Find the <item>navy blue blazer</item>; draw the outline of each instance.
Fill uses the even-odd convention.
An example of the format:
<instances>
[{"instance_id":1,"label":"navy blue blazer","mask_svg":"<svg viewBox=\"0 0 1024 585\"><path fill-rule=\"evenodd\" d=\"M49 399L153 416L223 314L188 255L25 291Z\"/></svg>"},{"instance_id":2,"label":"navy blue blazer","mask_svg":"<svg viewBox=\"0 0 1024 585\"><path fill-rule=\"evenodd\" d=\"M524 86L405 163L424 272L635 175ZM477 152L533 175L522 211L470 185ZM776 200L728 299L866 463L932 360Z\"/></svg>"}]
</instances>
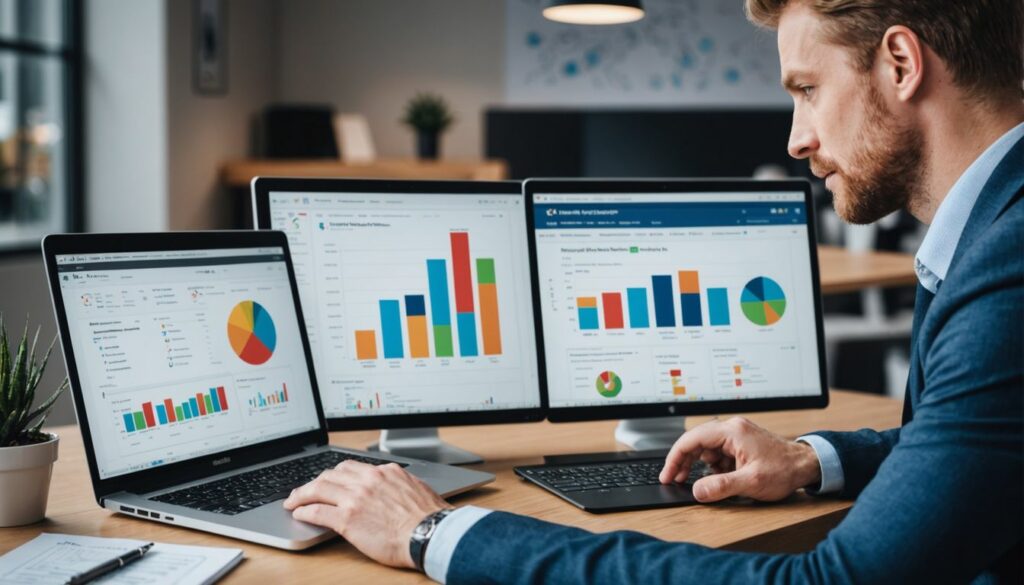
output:
<instances>
[{"instance_id":1,"label":"navy blue blazer","mask_svg":"<svg viewBox=\"0 0 1024 585\"><path fill-rule=\"evenodd\" d=\"M975 204L946 277L935 296L919 286L913 330L911 364L902 428L883 431L819 432L838 449L846 482L841 497L857 498L848 516L811 552L787 555L720 551L693 544L665 542L633 531L597 534L497 511L481 519L459 542L449 567L447 583L794 583L798 582L919 583L994 581L1021 583L1021 545L1024 535L1024 273L1024 140L1017 143L996 169Z\"/></svg>"}]
</instances>

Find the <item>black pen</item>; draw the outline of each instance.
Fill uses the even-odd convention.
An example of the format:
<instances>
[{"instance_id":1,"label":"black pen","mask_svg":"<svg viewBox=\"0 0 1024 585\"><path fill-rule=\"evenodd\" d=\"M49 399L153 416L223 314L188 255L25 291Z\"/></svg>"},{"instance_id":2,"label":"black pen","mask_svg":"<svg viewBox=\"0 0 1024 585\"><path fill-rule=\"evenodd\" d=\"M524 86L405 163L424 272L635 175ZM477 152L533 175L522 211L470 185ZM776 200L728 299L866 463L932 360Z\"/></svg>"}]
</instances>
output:
<instances>
[{"instance_id":1,"label":"black pen","mask_svg":"<svg viewBox=\"0 0 1024 585\"><path fill-rule=\"evenodd\" d=\"M102 576L119 569L133 562L142 558L154 544L151 542L111 560L105 562L89 570L72 577L67 581L67 585L79 585L90 582Z\"/></svg>"}]
</instances>

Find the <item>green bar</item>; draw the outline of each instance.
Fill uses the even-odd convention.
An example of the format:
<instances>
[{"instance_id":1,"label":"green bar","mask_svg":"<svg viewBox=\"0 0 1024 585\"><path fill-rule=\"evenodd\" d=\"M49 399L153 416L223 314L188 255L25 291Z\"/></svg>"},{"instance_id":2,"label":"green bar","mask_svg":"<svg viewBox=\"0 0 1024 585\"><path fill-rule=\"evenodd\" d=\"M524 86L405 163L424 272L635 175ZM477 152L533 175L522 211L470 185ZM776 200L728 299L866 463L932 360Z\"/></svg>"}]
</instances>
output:
<instances>
[{"instance_id":1,"label":"green bar","mask_svg":"<svg viewBox=\"0 0 1024 585\"><path fill-rule=\"evenodd\" d=\"M136 430L146 429L147 427L144 415L141 411L137 411L133 413Z\"/></svg>"},{"instance_id":2,"label":"green bar","mask_svg":"<svg viewBox=\"0 0 1024 585\"><path fill-rule=\"evenodd\" d=\"M213 414L214 412L211 399L209 395L205 395L204 398L206 409L207 414Z\"/></svg>"},{"instance_id":3,"label":"green bar","mask_svg":"<svg viewBox=\"0 0 1024 585\"><path fill-rule=\"evenodd\" d=\"M453 345L452 330L451 325L433 325L435 345L435 352L437 357L450 357L454 356Z\"/></svg>"},{"instance_id":4,"label":"green bar","mask_svg":"<svg viewBox=\"0 0 1024 585\"><path fill-rule=\"evenodd\" d=\"M184 414L181 406L176 406L175 408L176 420L180 422L181 421L185 420Z\"/></svg>"},{"instance_id":5,"label":"green bar","mask_svg":"<svg viewBox=\"0 0 1024 585\"><path fill-rule=\"evenodd\" d=\"M480 258L476 259L477 269L478 284L496 284L496 281L494 267L494 260L491 258Z\"/></svg>"}]
</instances>

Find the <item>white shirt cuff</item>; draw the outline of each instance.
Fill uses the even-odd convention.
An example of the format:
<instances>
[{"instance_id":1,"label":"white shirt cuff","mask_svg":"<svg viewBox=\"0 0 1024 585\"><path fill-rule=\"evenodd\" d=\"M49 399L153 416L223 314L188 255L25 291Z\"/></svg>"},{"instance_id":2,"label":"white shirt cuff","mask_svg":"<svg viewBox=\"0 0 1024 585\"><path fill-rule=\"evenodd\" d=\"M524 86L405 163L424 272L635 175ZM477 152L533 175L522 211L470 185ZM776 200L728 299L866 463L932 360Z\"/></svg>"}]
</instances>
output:
<instances>
[{"instance_id":1,"label":"white shirt cuff","mask_svg":"<svg viewBox=\"0 0 1024 585\"><path fill-rule=\"evenodd\" d=\"M821 494L833 493L841 491L845 484L845 480L842 465L835 447L823 437L815 435L805 435L795 439L811 446L819 461L821 476L821 484L818 490L807 490L812 493Z\"/></svg>"},{"instance_id":2,"label":"white shirt cuff","mask_svg":"<svg viewBox=\"0 0 1024 585\"><path fill-rule=\"evenodd\" d=\"M481 519L489 514L491 510L470 506L466 506L457 509L447 516L437 527L428 544L424 564L424 568L428 577L440 583L445 583L449 567L456 548L464 535Z\"/></svg>"}]
</instances>

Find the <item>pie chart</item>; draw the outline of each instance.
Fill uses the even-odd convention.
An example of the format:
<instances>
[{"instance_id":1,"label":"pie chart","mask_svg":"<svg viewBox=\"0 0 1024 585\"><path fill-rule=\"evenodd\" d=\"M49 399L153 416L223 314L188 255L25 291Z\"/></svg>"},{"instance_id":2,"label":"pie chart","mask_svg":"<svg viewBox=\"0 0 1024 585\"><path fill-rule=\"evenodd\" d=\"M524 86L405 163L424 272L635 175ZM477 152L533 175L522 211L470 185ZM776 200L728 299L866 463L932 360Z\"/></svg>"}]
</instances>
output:
<instances>
[{"instance_id":1,"label":"pie chart","mask_svg":"<svg viewBox=\"0 0 1024 585\"><path fill-rule=\"evenodd\" d=\"M276 346L276 330L272 318L263 306L253 300L246 300L237 304L231 312L228 321L228 336L231 347L240 359L251 365L261 365L270 359Z\"/></svg>"},{"instance_id":2,"label":"pie chart","mask_svg":"<svg viewBox=\"0 0 1024 585\"><path fill-rule=\"evenodd\" d=\"M786 299L783 291L777 282L767 277L761 276L753 279L746 284L741 294L741 309L747 319L756 325L769 326L779 321L782 317L786 308Z\"/></svg>"},{"instance_id":3,"label":"pie chart","mask_svg":"<svg viewBox=\"0 0 1024 585\"><path fill-rule=\"evenodd\" d=\"M613 371L604 371L596 378L596 389L601 395L607 398L612 398L619 394L623 385L621 380Z\"/></svg>"}]
</instances>

